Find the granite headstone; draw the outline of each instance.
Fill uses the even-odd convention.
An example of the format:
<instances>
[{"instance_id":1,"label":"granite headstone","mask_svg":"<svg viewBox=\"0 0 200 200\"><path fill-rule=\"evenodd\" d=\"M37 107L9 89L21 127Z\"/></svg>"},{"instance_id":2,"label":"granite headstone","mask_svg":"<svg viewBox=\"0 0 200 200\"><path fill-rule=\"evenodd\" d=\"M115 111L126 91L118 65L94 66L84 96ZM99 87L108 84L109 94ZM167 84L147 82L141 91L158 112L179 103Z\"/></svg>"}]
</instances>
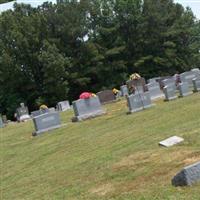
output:
<instances>
[{"instance_id":1,"label":"granite headstone","mask_svg":"<svg viewBox=\"0 0 200 200\"><path fill-rule=\"evenodd\" d=\"M0 128L3 128L4 126L3 119L2 121L2 116L0 114Z\"/></svg>"},{"instance_id":2,"label":"granite headstone","mask_svg":"<svg viewBox=\"0 0 200 200\"><path fill-rule=\"evenodd\" d=\"M57 110L60 111L65 111L71 109L69 102L70 101L65 100L67 101L62 101L57 103Z\"/></svg>"},{"instance_id":3,"label":"granite headstone","mask_svg":"<svg viewBox=\"0 0 200 200\"><path fill-rule=\"evenodd\" d=\"M196 162L198 163L195 163L186 167L185 167L177 174L175 176L172 180L172 185L177 186L175 187L180 186L190 186L195 183L200 182L200 162Z\"/></svg>"},{"instance_id":4,"label":"granite headstone","mask_svg":"<svg viewBox=\"0 0 200 200\"><path fill-rule=\"evenodd\" d=\"M129 95L128 89L127 85L123 85L120 87L121 95L121 96L125 96Z\"/></svg>"},{"instance_id":5,"label":"granite headstone","mask_svg":"<svg viewBox=\"0 0 200 200\"><path fill-rule=\"evenodd\" d=\"M195 79L197 78L193 79L193 82L194 92L199 92L200 90L200 79Z\"/></svg>"},{"instance_id":6,"label":"granite headstone","mask_svg":"<svg viewBox=\"0 0 200 200\"><path fill-rule=\"evenodd\" d=\"M129 111L129 113L131 113L143 110L144 109L148 108L152 106L151 100L149 92L144 92L146 93L141 93L133 94L129 96L127 96L127 100Z\"/></svg>"},{"instance_id":7,"label":"granite headstone","mask_svg":"<svg viewBox=\"0 0 200 200\"><path fill-rule=\"evenodd\" d=\"M51 112L47 113L34 117L33 120L35 128L35 133L33 133L33 135L37 135L47 131L52 130L56 128L59 128L61 125L60 119L59 112Z\"/></svg>"},{"instance_id":8,"label":"granite headstone","mask_svg":"<svg viewBox=\"0 0 200 200\"><path fill-rule=\"evenodd\" d=\"M103 110L100 102L98 96L94 97L93 97L86 99L81 99L77 100L72 103L75 116L72 120L73 121L79 121L86 120L86 119L95 117L100 115L105 114L105 111Z\"/></svg>"},{"instance_id":9,"label":"granite headstone","mask_svg":"<svg viewBox=\"0 0 200 200\"><path fill-rule=\"evenodd\" d=\"M103 90L105 91L101 91L96 94L99 98L101 104L109 103L115 101L116 99L116 98L112 90Z\"/></svg>"},{"instance_id":10,"label":"granite headstone","mask_svg":"<svg viewBox=\"0 0 200 200\"><path fill-rule=\"evenodd\" d=\"M183 82L187 82L189 86L189 88L193 88L193 81L192 83L193 79L198 78L199 78L196 72L194 71L188 71L186 72L185 72L181 74L180 75L180 80L183 84Z\"/></svg>"},{"instance_id":11,"label":"granite headstone","mask_svg":"<svg viewBox=\"0 0 200 200\"><path fill-rule=\"evenodd\" d=\"M17 120L18 122L25 121L31 119L30 115L29 114L28 107L23 104L25 103L21 103L19 108L17 108L16 112L17 116Z\"/></svg>"},{"instance_id":12,"label":"granite headstone","mask_svg":"<svg viewBox=\"0 0 200 200\"><path fill-rule=\"evenodd\" d=\"M192 94L193 93L189 90L189 86L187 82L181 82L183 83L179 83L178 88L180 95L180 97L184 97Z\"/></svg>"},{"instance_id":13,"label":"granite headstone","mask_svg":"<svg viewBox=\"0 0 200 200\"><path fill-rule=\"evenodd\" d=\"M159 98L163 98L164 96L163 92L160 90L160 86L158 82L155 81L154 83L153 81L147 84L147 86L148 90L150 94L151 100L157 99Z\"/></svg>"},{"instance_id":14,"label":"granite headstone","mask_svg":"<svg viewBox=\"0 0 200 200\"><path fill-rule=\"evenodd\" d=\"M163 89L163 90L165 97L165 101L169 101L177 98L175 89L173 85L167 85L169 86L165 86Z\"/></svg>"}]
</instances>

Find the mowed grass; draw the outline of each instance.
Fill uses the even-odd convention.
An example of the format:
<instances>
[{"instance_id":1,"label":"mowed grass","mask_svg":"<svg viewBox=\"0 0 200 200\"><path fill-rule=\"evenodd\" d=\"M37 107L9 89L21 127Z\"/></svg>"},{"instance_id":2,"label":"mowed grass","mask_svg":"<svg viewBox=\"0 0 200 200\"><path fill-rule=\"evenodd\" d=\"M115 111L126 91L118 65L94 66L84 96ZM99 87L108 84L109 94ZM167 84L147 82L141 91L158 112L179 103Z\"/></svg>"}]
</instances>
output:
<instances>
[{"instance_id":1,"label":"mowed grass","mask_svg":"<svg viewBox=\"0 0 200 200\"><path fill-rule=\"evenodd\" d=\"M172 177L181 169L185 166L200 161L200 93L188 97L182 98L169 102L157 101L155 106L141 112L127 115L126 101L124 100L104 106L107 111L106 115L93 119L78 123L72 123L70 119L73 115L73 111L69 111L61 113L63 127L37 137L32 137L31 134L34 130L32 122L16 124L10 124L6 128L0 129L0 155L1 167L0 172L1 196L1 200L60 200L64 199L69 200L88 200L92 199L97 200L110 200L114 199L119 200L135 200L154 199L183 200L200 199L200 184L196 184L191 187L173 187L171 184ZM186 140L182 143L170 148L159 147L158 142L174 135L181 136Z\"/></svg>"}]
</instances>

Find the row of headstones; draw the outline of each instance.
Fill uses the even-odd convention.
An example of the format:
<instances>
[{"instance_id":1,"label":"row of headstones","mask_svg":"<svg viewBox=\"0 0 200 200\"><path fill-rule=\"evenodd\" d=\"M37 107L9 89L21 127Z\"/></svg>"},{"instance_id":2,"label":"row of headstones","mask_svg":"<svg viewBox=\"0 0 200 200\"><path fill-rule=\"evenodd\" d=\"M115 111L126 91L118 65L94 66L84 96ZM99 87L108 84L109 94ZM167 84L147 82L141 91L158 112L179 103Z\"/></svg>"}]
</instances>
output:
<instances>
[{"instance_id":1,"label":"row of headstones","mask_svg":"<svg viewBox=\"0 0 200 200\"><path fill-rule=\"evenodd\" d=\"M29 115L29 111L27 106L24 105L24 103L21 103L19 108L16 109L17 121L22 121L30 119L43 114L51 112L55 112L56 110L59 111L65 111L71 108L70 103L69 105L69 101L62 101L57 104L56 109L54 107L46 109L33 111L32 110L31 115Z\"/></svg>"},{"instance_id":2,"label":"row of headstones","mask_svg":"<svg viewBox=\"0 0 200 200\"><path fill-rule=\"evenodd\" d=\"M75 121L80 121L85 119L94 117L106 113L101 109L101 104L112 101L116 100L116 97L111 90L108 90L97 93L97 97L92 98L88 99L80 99L72 103L73 108L75 116L72 120ZM128 95L128 90L126 86L121 86L121 94L126 95L129 109L129 113L136 112L148 108L152 106L151 100L153 99L162 97L163 95L159 85L156 81L154 81L147 85L149 92L143 92L142 87L139 87L135 94ZM59 114L54 109L41 110L32 112L31 114L35 125L36 133L44 132L50 129L58 127L60 124ZM66 110L70 108L69 101L58 103L57 110ZM169 89L173 88L171 82L168 83L171 83L165 86L164 92L166 89L166 99L168 98L170 101L169 94L174 93ZM28 113L28 109L22 104L20 109L21 113L25 115ZM179 87L181 92L185 87L186 83L182 83L182 86Z\"/></svg>"},{"instance_id":3,"label":"row of headstones","mask_svg":"<svg viewBox=\"0 0 200 200\"><path fill-rule=\"evenodd\" d=\"M200 69L196 69L191 71L180 74L180 81L177 85L176 78L174 77L169 78L162 80L162 79L158 77L158 78L151 79L148 84L144 86L145 85L140 84L136 85L135 95L136 94L145 92L145 89L150 92L150 96L151 100L154 100L158 98L162 98L165 97L165 100L169 101L170 100L177 98L176 93L177 89L179 92L181 97L186 96L192 93L192 91L196 92L200 91ZM121 92L124 96L128 96L130 92L129 91L127 85L129 85L129 80L126 85L121 86ZM160 89L163 88L163 91Z\"/></svg>"}]
</instances>

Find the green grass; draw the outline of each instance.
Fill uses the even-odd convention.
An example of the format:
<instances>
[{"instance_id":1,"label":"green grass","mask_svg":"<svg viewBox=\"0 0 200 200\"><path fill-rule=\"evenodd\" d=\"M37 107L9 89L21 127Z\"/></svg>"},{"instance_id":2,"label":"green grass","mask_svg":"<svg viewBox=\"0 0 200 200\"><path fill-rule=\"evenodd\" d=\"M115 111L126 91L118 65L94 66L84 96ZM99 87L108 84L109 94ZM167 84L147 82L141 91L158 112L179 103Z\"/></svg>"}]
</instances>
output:
<instances>
[{"instance_id":1,"label":"green grass","mask_svg":"<svg viewBox=\"0 0 200 200\"><path fill-rule=\"evenodd\" d=\"M64 199L71 200L88 200L92 199L97 200L110 200L114 199L119 200L145 200L143 199L152 200L162 199L175 200L183 200L200 199L200 183L190 187L173 187L171 184L171 178L183 167L200 160L200 94L194 94L194 95L169 102L157 101L155 106L147 110L129 115L126 114L127 111L126 102L123 100L116 103L106 105L107 114L103 116L90 120L78 123L71 123L70 119L74 114L70 111L62 113L62 123L66 125L61 128L37 137L32 137L31 134L34 131L32 122L16 124L10 124L6 128L0 129L0 157L1 167L0 172L1 196L1 200L60 200ZM169 148L158 147L158 142L168 137L174 135L184 137L185 141L179 145Z\"/></svg>"}]
</instances>

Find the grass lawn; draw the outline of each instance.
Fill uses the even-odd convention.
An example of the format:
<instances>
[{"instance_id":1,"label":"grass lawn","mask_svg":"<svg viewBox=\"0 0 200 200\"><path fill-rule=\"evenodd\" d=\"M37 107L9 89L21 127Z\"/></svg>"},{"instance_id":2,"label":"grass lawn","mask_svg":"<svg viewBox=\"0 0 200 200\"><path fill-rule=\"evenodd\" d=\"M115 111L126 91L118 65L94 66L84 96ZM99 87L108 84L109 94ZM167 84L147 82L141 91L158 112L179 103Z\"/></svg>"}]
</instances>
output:
<instances>
[{"instance_id":1,"label":"grass lawn","mask_svg":"<svg viewBox=\"0 0 200 200\"><path fill-rule=\"evenodd\" d=\"M181 169L185 166L200 161L200 93L188 97L182 98L169 102L157 101L155 106L146 110L130 115L126 115L127 109L125 99L115 103L106 105L107 114L97 118L78 123L72 123L70 120L73 115L72 111L61 112L63 127L37 137L32 137L31 134L34 129L31 121L26 123L12 124L0 130L0 180L1 200L82 200L110 200L114 199L119 200L155 200L159 199L178 200L200 200L200 183L190 187L173 187L171 184L171 178ZM159 147L157 142L174 135L182 137L186 140L179 145L169 148Z\"/></svg>"}]
</instances>

